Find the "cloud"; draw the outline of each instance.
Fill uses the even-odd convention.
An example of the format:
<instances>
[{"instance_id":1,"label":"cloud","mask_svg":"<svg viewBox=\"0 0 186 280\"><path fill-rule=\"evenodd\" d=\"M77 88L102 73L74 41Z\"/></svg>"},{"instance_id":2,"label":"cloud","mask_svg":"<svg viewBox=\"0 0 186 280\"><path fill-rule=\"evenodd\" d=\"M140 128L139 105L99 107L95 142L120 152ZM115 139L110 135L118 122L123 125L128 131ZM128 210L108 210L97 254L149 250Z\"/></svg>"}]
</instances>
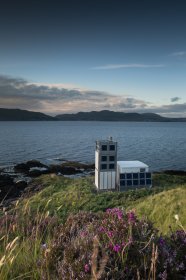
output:
<instances>
[{"instance_id":1,"label":"cloud","mask_svg":"<svg viewBox=\"0 0 186 280\"><path fill-rule=\"evenodd\" d=\"M180 51L178 52L174 52L170 54L170 56L181 57L186 55L186 51Z\"/></svg>"},{"instance_id":2,"label":"cloud","mask_svg":"<svg viewBox=\"0 0 186 280\"><path fill-rule=\"evenodd\" d=\"M48 84L38 84L19 78L14 78L0 75L0 107L7 108L17 108L35 111L40 111L49 114L54 115L63 113L67 113L83 111L91 111L93 110L98 111L107 109L115 111L132 112L149 112L158 113L165 116L175 116L186 117L186 103L178 104L163 105L158 107L147 101L128 96L123 96L111 94L101 91L90 90L86 89L68 88L63 87L62 83L60 86ZM172 102L178 101L180 97L174 97Z\"/></svg>"},{"instance_id":3,"label":"cloud","mask_svg":"<svg viewBox=\"0 0 186 280\"><path fill-rule=\"evenodd\" d=\"M108 65L99 66L91 68L91 69L96 70L109 70L125 68L161 68L166 66L162 64L106 64Z\"/></svg>"},{"instance_id":4,"label":"cloud","mask_svg":"<svg viewBox=\"0 0 186 280\"><path fill-rule=\"evenodd\" d=\"M178 97L173 97L172 99L171 97L171 102L176 102L180 100L182 98Z\"/></svg>"},{"instance_id":5,"label":"cloud","mask_svg":"<svg viewBox=\"0 0 186 280\"><path fill-rule=\"evenodd\" d=\"M152 113L156 113L166 117L185 117L186 119L186 103L179 103L181 104L176 103L178 104L173 104L158 106L148 106L145 110L140 108L138 112L143 113L148 112Z\"/></svg>"}]
</instances>

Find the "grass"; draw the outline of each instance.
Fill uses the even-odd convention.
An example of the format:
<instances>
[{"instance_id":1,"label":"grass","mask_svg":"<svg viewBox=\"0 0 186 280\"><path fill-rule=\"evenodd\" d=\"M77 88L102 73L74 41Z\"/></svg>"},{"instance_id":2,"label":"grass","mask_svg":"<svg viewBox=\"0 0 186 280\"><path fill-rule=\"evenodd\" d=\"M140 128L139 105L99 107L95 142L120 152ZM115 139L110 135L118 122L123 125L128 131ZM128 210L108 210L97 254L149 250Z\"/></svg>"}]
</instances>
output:
<instances>
[{"instance_id":1,"label":"grass","mask_svg":"<svg viewBox=\"0 0 186 280\"><path fill-rule=\"evenodd\" d=\"M94 177L74 179L65 178L61 176L51 175L45 175L35 179L35 184L42 185L42 190L36 193L30 194L27 198L21 199L12 208L7 211L1 209L0 216L0 279L5 280L12 279L40 279L41 271L45 271L47 280L48 267L46 263L42 265L43 254L47 253L41 249L45 242L49 248L54 237L55 230L60 224L64 224L69 214L75 214L81 211L102 212L109 208L120 207L124 209L130 209L135 208L140 217L145 215L152 220L162 233L168 234L170 224L174 230L179 228L179 223L175 224L174 214L178 215L183 226L186 227L186 215L185 211L186 199L186 176L176 176L161 174L155 174L153 180L155 186L151 189L145 189L133 190L125 192L109 192L97 193L94 184Z\"/></svg>"},{"instance_id":2,"label":"grass","mask_svg":"<svg viewBox=\"0 0 186 280\"><path fill-rule=\"evenodd\" d=\"M178 214L181 224L182 222L183 227L186 227L186 211L185 207L186 203L186 186L178 186L178 187L170 190L164 191L158 194L149 196L145 200L137 201L133 205L137 212L139 216L147 216L162 233L167 234L169 231L169 227L171 224L172 229L175 230L179 227L175 222L174 216Z\"/></svg>"},{"instance_id":3,"label":"grass","mask_svg":"<svg viewBox=\"0 0 186 280\"><path fill-rule=\"evenodd\" d=\"M79 211L94 211L92 212L104 211L109 208L113 208L119 206L125 209L135 208L140 215L147 215L148 218L152 219L163 233L167 233L170 224L173 224L175 214L179 215L185 227L186 224L186 214L184 211L184 205L186 205L186 176L175 176L162 174L158 174L153 177L154 187L151 189L145 189L133 190L125 192L105 192L97 193L97 192L94 186L94 178L92 177L73 179L48 175L42 176L37 180L38 184L42 184L45 188L43 190L24 200L20 205L28 203L33 215L38 211L49 211L50 215L57 215L63 222L70 213L76 213Z\"/></svg>"}]
</instances>

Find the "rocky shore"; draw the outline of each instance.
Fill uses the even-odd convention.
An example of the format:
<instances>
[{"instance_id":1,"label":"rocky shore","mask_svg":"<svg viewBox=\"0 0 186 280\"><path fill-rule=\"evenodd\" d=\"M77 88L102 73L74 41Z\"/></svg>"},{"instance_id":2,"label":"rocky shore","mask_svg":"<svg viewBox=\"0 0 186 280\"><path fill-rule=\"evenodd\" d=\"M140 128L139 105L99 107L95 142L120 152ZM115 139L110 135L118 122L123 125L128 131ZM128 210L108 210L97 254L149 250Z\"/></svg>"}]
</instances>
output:
<instances>
[{"instance_id":1,"label":"rocky shore","mask_svg":"<svg viewBox=\"0 0 186 280\"><path fill-rule=\"evenodd\" d=\"M25 192L35 190L39 187L32 183L32 179L45 174L55 174L61 176L66 176L73 177L93 175L94 173L94 164L86 164L78 162L68 161L58 164L47 165L40 162L36 160L32 160L24 163L20 163L16 165L12 168L11 172L6 170L5 168L0 170L0 204L1 206L6 204L20 196Z\"/></svg>"},{"instance_id":2,"label":"rocky shore","mask_svg":"<svg viewBox=\"0 0 186 280\"><path fill-rule=\"evenodd\" d=\"M41 189L42 186L34 183L33 178L36 178L44 174L52 174L60 176L77 177L82 177L92 175L94 175L95 164L87 164L79 162L69 161L65 161L59 164L54 164L48 165L44 164L37 160L31 160L26 162L17 164L12 168L11 172L5 169L0 169L0 205L1 207L8 204L12 201L21 196ZM163 170L165 171L155 172L155 173L171 175L186 176L186 171L180 170Z\"/></svg>"}]
</instances>

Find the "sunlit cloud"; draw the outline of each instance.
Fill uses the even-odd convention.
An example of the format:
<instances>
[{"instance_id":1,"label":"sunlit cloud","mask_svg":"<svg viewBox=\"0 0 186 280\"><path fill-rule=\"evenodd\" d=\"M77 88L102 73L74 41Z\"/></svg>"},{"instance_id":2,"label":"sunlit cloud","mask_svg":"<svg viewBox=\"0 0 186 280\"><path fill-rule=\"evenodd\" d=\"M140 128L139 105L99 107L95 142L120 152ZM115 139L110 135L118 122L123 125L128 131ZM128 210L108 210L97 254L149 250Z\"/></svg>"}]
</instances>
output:
<instances>
[{"instance_id":1,"label":"sunlit cloud","mask_svg":"<svg viewBox=\"0 0 186 280\"><path fill-rule=\"evenodd\" d=\"M114 69L129 68L161 68L166 66L163 64L106 64L108 65L98 66L91 68L93 70L110 70Z\"/></svg>"},{"instance_id":2,"label":"sunlit cloud","mask_svg":"<svg viewBox=\"0 0 186 280\"><path fill-rule=\"evenodd\" d=\"M142 99L126 95L118 95L110 94L106 92L86 89L69 88L64 88L65 84L44 84L30 83L30 82L20 78L15 78L4 76L0 76L0 107L7 108L16 108L34 111L40 111L51 115L55 115L65 113L74 113L82 111L86 112L93 111L109 110L121 112L139 112L143 113L148 112L158 113L165 116L175 116L186 117L186 103L173 103L180 100L179 96L170 98L172 104L159 106Z\"/></svg>"}]
</instances>

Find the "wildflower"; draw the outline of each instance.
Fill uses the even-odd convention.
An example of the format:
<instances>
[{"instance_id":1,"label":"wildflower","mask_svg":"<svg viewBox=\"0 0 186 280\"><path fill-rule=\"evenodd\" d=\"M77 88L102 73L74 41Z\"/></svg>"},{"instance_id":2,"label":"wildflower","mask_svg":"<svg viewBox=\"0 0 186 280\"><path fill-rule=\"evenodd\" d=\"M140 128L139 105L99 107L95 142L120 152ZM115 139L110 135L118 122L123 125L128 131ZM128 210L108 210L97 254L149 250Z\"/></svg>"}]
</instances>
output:
<instances>
[{"instance_id":1,"label":"wildflower","mask_svg":"<svg viewBox=\"0 0 186 280\"><path fill-rule=\"evenodd\" d=\"M161 237L160 236L159 241L160 246L162 246L162 248L165 244L165 240Z\"/></svg>"},{"instance_id":2,"label":"wildflower","mask_svg":"<svg viewBox=\"0 0 186 280\"><path fill-rule=\"evenodd\" d=\"M177 214L175 215L174 216L177 222L178 220L179 222L179 216Z\"/></svg>"},{"instance_id":3,"label":"wildflower","mask_svg":"<svg viewBox=\"0 0 186 280\"><path fill-rule=\"evenodd\" d=\"M110 231L107 233L109 237L112 237L113 236L113 232L111 231Z\"/></svg>"},{"instance_id":4,"label":"wildflower","mask_svg":"<svg viewBox=\"0 0 186 280\"><path fill-rule=\"evenodd\" d=\"M84 270L87 274L90 270L90 268L88 264L85 264L84 269Z\"/></svg>"},{"instance_id":5,"label":"wildflower","mask_svg":"<svg viewBox=\"0 0 186 280\"><path fill-rule=\"evenodd\" d=\"M163 280L167 280L167 274L166 269L164 272L159 274L159 278Z\"/></svg>"},{"instance_id":6,"label":"wildflower","mask_svg":"<svg viewBox=\"0 0 186 280\"><path fill-rule=\"evenodd\" d=\"M129 224L130 223L134 223L136 220L135 213L132 211L131 211L127 213L128 219Z\"/></svg>"},{"instance_id":7,"label":"wildflower","mask_svg":"<svg viewBox=\"0 0 186 280\"><path fill-rule=\"evenodd\" d=\"M115 252L119 252L121 248L121 246L117 244L115 245L114 245L113 249Z\"/></svg>"},{"instance_id":8,"label":"wildflower","mask_svg":"<svg viewBox=\"0 0 186 280\"><path fill-rule=\"evenodd\" d=\"M81 237L85 237L87 234L87 232L85 231L83 231L80 233Z\"/></svg>"},{"instance_id":9,"label":"wildflower","mask_svg":"<svg viewBox=\"0 0 186 280\"><path fill-rule=\"evenodd\" d=\"M104 227L102 226L100 226L99 229L100 232L104 232Z\"/></svg>"}]
</instances>

